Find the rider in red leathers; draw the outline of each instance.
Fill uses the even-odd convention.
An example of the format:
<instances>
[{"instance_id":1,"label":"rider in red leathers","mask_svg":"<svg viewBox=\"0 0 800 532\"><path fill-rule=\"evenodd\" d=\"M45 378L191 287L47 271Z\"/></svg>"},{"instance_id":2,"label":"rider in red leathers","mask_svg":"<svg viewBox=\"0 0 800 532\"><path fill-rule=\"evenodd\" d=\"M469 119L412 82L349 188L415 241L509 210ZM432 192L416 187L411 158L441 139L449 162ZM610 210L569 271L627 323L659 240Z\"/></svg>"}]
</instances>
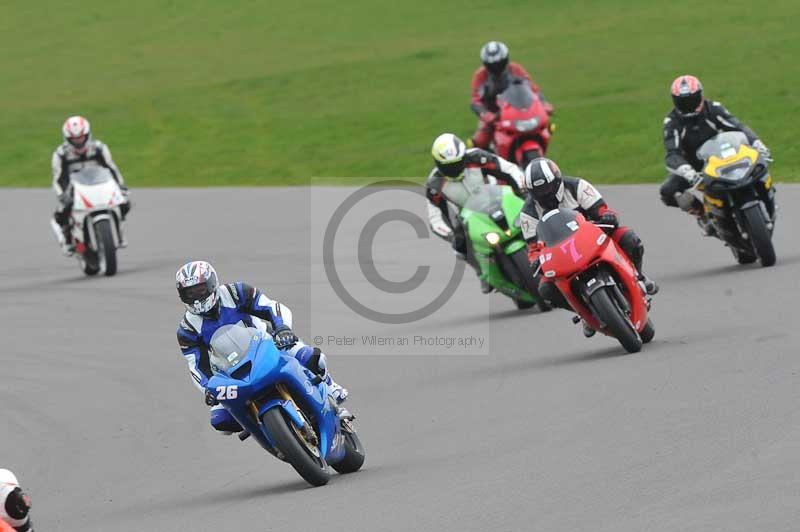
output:
<instances>
[{"instance_id":1,"label":"rider in red leathers","mask_svg":"<svg viewBox=\"0 0 800 532\"><path fill-rule=\"evenodd\" d=\"M529 82L533 91L538 94L543 101L548 114L552 114L554 107L546 101L539 87L532 79L529 73L518 63L509 62L509 54L507 46L502 42L490 41L481 48L480 56L483 64L474 74L472 80L472 94L471 109L479 118L478 128L471 140L473 145L486 150L492 141L497 114L499 110L495 98L506 89L513 79L523 79Z\"/></svg>"}]
</instances>

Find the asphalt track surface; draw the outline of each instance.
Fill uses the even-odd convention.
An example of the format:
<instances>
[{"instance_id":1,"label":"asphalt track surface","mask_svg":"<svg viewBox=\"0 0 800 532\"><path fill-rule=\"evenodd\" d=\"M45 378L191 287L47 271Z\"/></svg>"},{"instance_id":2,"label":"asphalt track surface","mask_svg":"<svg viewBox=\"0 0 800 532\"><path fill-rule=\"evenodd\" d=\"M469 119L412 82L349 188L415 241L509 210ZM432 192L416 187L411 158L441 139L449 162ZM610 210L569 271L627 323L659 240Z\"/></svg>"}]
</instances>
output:
<instances>
[{"instance_id":1,"label":"asphalt track surface","mask_svg":"<svg viewBox=\"0 0 800 532\"><path fill-rule=\"evenodd\" d=\"M294 308L297 331L306 338L356 325L367 332L387 333L386 325L370 324L334 300L316 314L311 303L327 283L312 271L320 265L312 249L319 219L307 205L343 197L344 190L283 189L139 190L129 225L130 248L120 253L120 273L114 278L85 279L73 261L60 256L46 222L54 201L49 190L0 192L3 354L0 378L0 464L16 470L33 497L35 522L40 531L222 530L439 531L795 531L800 517L800 335L796 310L800 271L799 186L780 186L778 200L783 207L775 237L779 263L771 269L738 266L718 241L703 238L687 217L658 203L655 186L604 187L608 200L646 241L646 270L662 284L653 309L657 338L639 354L626 355L612 339L584 339L565 312L519 312L501 295L482 296L470 270L461 283L458 308L444 309L402 330L441 335L486 335L484 355L432 354L423 349L371 356L326 346L336 378L347 387L368 457L361 473L334 477L326 488L309 488L292 470L252 443L218 435L209 426L201 394L190 384L174 338L181 309L173 285L173 273L184 259L209 257L225 280L246 279ZM377 269L396 280L409 277L423 255L434 265L452 269L453 257L442 242L421 240L398 223L381 229ZM353 286L368 285L354 260L339 264L341 275ZM425 215L421 199L412 196L414 210Z\"/></svg>"}]
</instances>

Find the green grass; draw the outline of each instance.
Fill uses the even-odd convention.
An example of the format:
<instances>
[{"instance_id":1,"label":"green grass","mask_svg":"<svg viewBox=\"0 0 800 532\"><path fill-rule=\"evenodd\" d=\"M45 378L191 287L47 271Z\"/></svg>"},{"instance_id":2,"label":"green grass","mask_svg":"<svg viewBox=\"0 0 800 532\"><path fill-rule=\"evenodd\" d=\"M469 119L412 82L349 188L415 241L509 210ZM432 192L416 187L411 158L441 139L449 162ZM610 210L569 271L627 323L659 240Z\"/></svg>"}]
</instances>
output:
<instances>
[{"instance_id":1,"label":"green grass","mask_svg":"<svg viewBox=\"0 0 800 532\"><path fill-rule=\"evenodd\" d=\"M661 119L669 108L668 86L675 74L694 73L703 79L709 97L720 100L760 134L776 155L774 174L783 181L800 178L800 149L795 139L800 87L800 1L776 0L761 4L748 0L651 2L639 0L453 1L313 0L289 1L201 0L82 0L76 3L0 0L0 186L48 186L50 154L60 139L60 126L67 115L80 113L91 119L96 136L108 143L131 186L245 185L308 184L314 177L333 176L344 182L369 182L372 176L421 178L429 171L429 143L442 130L469 135L476 123L469 109L469 83L481 44L492 37L507 41L514 59L526 65L558 109L558 128L549 153L567 173L603 182L659 181L662 177Z\"/></svg>"}]
</instances>

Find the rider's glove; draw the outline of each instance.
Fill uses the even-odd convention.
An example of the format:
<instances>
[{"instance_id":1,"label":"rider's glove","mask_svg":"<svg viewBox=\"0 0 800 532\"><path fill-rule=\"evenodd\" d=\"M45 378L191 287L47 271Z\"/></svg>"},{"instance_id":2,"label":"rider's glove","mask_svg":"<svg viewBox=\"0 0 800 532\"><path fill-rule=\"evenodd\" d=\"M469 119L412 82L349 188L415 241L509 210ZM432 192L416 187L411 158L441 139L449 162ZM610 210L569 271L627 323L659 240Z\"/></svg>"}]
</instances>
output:
<instances>
[{"instance_id":1,"label":"rider's glove","mask_svg":"<svg viewBox=\"0 0 800 532\"><path fill-rule=\"evenodd\" d=\"M759 138L753 142L753 147L767 159L771 159L771 152L761 140Z\"/></svg>"},{"instance_id":2,"label":"rider's glove","mask_svg":"<svg viewBox=\"0 0 800 532\"><path fill-rule=\"evenodd\" d=\"M700 176L696 170L692 166L688 164L684 164L675 169L675 174L682 177L688 181L692 186L698 182Z\"/></svg>"},{"instance_id":3,"label":"rider's glove","mask_svg":"<svg viewBox=\"0 0 800 532\"><path fill-rule=\"evenodd\" d=\"M480 120L485 123L492 123L497 119L497 115L496 114L489 111L485 111L480 114Z\"/></svg>"},{"instance_id":4,"label":"rider's glove","mask_svg":"<svg viewBox=\"0 0 800 532\"><path fill-rule=\"evenodd\" d=\"M612 230L616 229L619 225L619 220L618 216L614 213L610 211L606 211L606 212L600 215L596 222L598 224L606 226L612 226L609 228L604 227L603 229Z\"/></svg>"},{"instance_id":5,"label":"rider's glove","mask_svg":"<svg viewBox=\"0 0 800 532\"><path fill-rule=\"evenodd\" d=\"M206 405L210 406L214 406L219 404L218 400L216 398L215 393L210 390L206 390L205 393L205 401Z\"/></svg>"},{"instance_id":6,"label":"rider's glove","mask_svg":"<svg viewBox=\"0 0 800 532\"><path fill-rule=\"evenodd\" d=\"M530 263L532 267L536 267L535 263L539 260L541 252L544 247L543 243L539 241L535 241L528 244L528 258Z\"/></svg>"},{"instance_id":7,"label":"rider's glove","mask_svg":"<svg viewBox=\"0 0 800 532\"><path fill-rule=\"evenodd\" d=\"M275 331L274 335L273 335L276 347L280 349L285 349L290 348L296 344L299 338L294 333L288 325L280 325Z\"/></svg>"}]
</instances>

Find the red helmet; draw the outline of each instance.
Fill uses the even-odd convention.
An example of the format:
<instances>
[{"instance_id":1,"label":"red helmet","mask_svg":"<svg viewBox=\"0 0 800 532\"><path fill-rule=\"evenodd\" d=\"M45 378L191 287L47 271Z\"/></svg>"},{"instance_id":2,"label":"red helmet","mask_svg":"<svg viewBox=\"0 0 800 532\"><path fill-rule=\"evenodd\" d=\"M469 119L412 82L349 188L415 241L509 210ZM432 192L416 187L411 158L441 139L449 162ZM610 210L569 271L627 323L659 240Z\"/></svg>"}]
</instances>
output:
<instances>
[{"instance_id":1,"label":"red helmet","mask_svg":"<svg viewBox=\"0 0 800 532\"><path fill-rule=\"evenodd\" d=\"M683 75L676 78L673 82L671 88L671 94L675 109L683 116L693 116L700 112L704 102L703 87L698 78L690 75Z\"/></svg>"}]
</instances>

